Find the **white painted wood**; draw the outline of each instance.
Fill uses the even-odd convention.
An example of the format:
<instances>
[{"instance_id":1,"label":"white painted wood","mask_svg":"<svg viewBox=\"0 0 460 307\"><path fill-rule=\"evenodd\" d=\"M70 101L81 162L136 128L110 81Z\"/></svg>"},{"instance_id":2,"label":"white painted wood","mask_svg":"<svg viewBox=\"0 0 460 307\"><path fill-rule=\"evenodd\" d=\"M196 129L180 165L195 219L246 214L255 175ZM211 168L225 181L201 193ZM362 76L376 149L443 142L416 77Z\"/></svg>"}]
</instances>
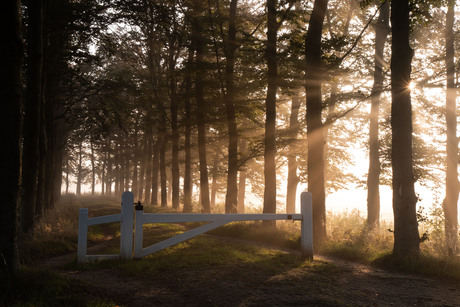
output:
<instances>
[{"instance_id":1,"label":"white painted wood","mask_svg":"<svg viewBox=\"0 0 460 307\"><path fill-rule=\"evenodd\" d=\"M301 195L301 214L171 214L145 213L141 210L136 210L135 215L135 225L134 224L134 195L130 192L124 192L122 196L122 203L121 214L116 214L100 217L88 218L88 209L80 209L79 221L78 244L78 262L91 261L101 259L132 259L133 255L133 228L135 226L134 249L134 257L139 258L179 243L216 228L231 222L240 221L273 220L301 220L301 249L303 257L313 259L313 238L312 215L312 197L310 192L303 192ZM117 222L121 222L120 255L87 255L87 231L89 225L95 225L105 223ZM145 248L143 248L143 225L147 223L180 223L183 222L209 222L209 223L193 229Z\"/></svg>"},{"instance_id":2,"label":"white painted wood","mask_svg":"<svg viewBox=\"0 0 460 307\"><path fill-rule=\"evenodd\" d=\"M303 217L301 221L301 254L303 258L313 259L313 228L312 205L312 194L309 192L301 192L301 213Z\"/></svg>"},{"instance_id":3,"label":"white painted wood","mask_svg":"<svg viewBox=\"0 0 460 307\"><path fill-rule=\"evenodd\" d=\"M135 256L139 258L148 255L166 248L192 238L196 236L224 225L230 222L232 222L231 221L223 221L217 221L206 224L195 228L160 242L143 249L142 250L139 256Z\"/></svg>"},{"instance_id":4,"label":"white painted wood","mask_svg":"<svg viewBox=\"0 0 460 307\"><path fill-rule=\"evenodd\" d=\"M183 214L151 213L145 214L144 212L143 219L144 223L169 223L192 222L226 221L244 221L267 220L302 220L302 214L192 214Z\"/></svg>"},{"instance_id":5,"label":"white painted wood","mask_svg":"<svg viewBox=\"0 0 460 307\"><path fill-rule=\"evenodd\" d=\"M78 238L77 259L79 263L86 261L87 248L87 244L88 214L88 209L82 207L79 211L79 217Z\"/></svg>"},{"instance_id":6,"label":"white painted wood","mask_svg":"<svg viewBox=\"0 0 460 307\"><path fill-rule=\"evenodd\" d=\"M132 259L133 255L133 240L134 206L134 197L133 193L127 191L122 194L121 219L121 229L120 235L121 239L120 246L120 254L122 259Z\"/></svg>"},{"instance_id":7,"label":"white painted wood","mask_svg":"<svg viewBox=\"0 0 460 307\"><path fill-rule=\"evenodd\" d=\"M110 215L97 217L88 218L87 222L87 226L95 225L100 224L116 222L120 222L121 220L121 214L112 214L114 215Z\"/></svg>"}]
</instances>

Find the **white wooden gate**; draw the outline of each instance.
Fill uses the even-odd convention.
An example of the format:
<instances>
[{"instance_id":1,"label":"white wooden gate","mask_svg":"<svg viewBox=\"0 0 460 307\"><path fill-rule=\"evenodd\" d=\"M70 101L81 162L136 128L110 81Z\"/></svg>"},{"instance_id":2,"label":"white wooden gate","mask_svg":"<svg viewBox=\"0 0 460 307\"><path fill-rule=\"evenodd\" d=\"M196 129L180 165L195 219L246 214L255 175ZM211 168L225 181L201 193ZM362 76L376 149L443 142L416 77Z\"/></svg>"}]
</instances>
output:
<instances>
[{"instance_id":1,"label":"white wooden gate","mask_svg":"<svg viewBox=\"0 0 460 307\"><path fill-rule=\"evenodd\" d=\"M313 258L313 239L312 216L312 198L310 192L303 192L301 195L301 214L201 214L159 213L144 213L141 206L137 206L135 214L134 257L140 258L168 247L174 245L231 222L240 221L273 220L301 220L301 253L304 258ZM104 258L115 258L132 259L133 243L133 208L134 198L132 192L124 192L122 198L122 213L108 216L93 218L88 218L88 209L80 209L79 239L78 242L78 261L80 262ZM121 233L120 254L114 255L86 255L87 230L87 226L104 223L115 222L121 220ZM203 225L147 247L143 248L143 225L150 223L181 223L183 222L210 222Z\"/></svg>"},{"instance_id":2,"label":"white wooden gate","mask_svg":"<svg viewBox=\"0 0 460 307\"><path fill-rule=\"evenodd\" d=\"M88 218L88 208L81 208L79 212L78 248L78 262L88 261L102 259L132 259L133 243L133 229L134 207L134 195L130 192L124 192L122 195L121 210L121 214L116 214L98 217ZM111 223L112 222L120 222L120 254L104 255L87 255L87 234L88 226L107 223Z\"/></svg>"}]
</instances>

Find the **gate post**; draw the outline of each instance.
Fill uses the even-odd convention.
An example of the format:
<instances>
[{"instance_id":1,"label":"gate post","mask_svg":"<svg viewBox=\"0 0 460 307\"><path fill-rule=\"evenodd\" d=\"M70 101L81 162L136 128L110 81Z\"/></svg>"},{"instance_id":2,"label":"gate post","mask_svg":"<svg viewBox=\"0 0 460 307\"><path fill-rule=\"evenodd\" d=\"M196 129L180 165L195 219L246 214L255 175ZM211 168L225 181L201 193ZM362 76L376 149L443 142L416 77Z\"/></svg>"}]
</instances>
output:
<instances>
[{"instance_id":1,"label":"gate post","mask_svg":"<svg viewBox=\"0 0 460 307\"><path fill-rule=\"evenodd\" d=\"M313 229L312 206L312 194L309 192L301 192L301 212L302 216L301 225L301 257L308 259L313 259Z\"/></svg>"},{"instance_id":2,"label":"gate post","mask_svg":"<svg viewBox=\"0 0 460 307\"><path fill-rule=\"evenodd\" d=\"M120 246L120 251L121 259L132 259L133 245L133 237L134 201L134 196L132 192L126 191L122 193L121 216L121 223L120 235L121 239Z\"/></svg>"},{"instance_id":3,"label":"gate post","mask_svg":"<svg viewBox=\"0 0 460 307\"><path fill-rule=\"evenodd\" d=\"M79 213L79 222L78 235L78 239L77 258L79 263L83 262L86 260L87 256L87 241L88 219L88 209L86 208L80 208Z\"/></svg>"}]
</instances>

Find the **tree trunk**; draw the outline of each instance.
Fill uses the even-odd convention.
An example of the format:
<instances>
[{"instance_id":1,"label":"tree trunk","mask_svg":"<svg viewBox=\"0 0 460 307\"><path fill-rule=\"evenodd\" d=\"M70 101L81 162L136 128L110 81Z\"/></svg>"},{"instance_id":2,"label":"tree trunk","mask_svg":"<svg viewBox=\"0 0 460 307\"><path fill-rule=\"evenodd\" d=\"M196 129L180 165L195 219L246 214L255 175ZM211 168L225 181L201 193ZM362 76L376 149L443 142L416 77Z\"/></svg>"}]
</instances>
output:
<instances>
[{"instance_id":1,"label":"tree trunk","mask_svg":"<svg viewBox=\"0 0 460 307\"><path fill-rule=\"evenodd\" d=\"M380 197L379 193L380 177L379 140L379 116L380 98L382 93L384 77L383 73L384 55L384 48L386 39L390 31L389 22L389 2L387 1L381 6L378 19L375 28L375 44L374 67L374 82L371 95L370 126L369 127L369 166L367 182L368 191L367 204L367 226L372 229L379 225L380 207Z\"/></svg>"},{"instance_id":2,"label":"tree trunk","mask_svg":"<svg viewBox=\"0 0 460 307\"><path fill-rule=\"evenodd\" d=\"M306 39L306 96L307 112L306 116L307 128L308 160L307 158L308 188L312 194L313 206L313 223L314 245L321 245L326 238L326 227L325 184L324 137L323 125L321 117L322 110L321 91L322 80L323 78L321 71L321 40L323 23L327 8L328 0L316 0L310 18Z\"/></svg>"},{"instance_id":3,"label":"tree trunk","mask_svg":"<svg viewBox=\"0 0 460 307\"><path fill-rule=\"evenodd\" d=\"M200 5L196 5L196 15L193 21L192 28L192 39L194 40L195 52L196 52L195 59L195 96L197 104L197 108L196 115L198 131L198 147L200 170L200 183L201 213L210 213L210 205L209 186L207 165L206 148L206 108L203 93L203 85L205 74L203 55L204 41L202 35L202 29L199 18L200 9L199 8Z\"/></svg>"},{"instance_id":4,"label":"tree trunk","mask_svg":"<svg viewBox=\"0 0 460 307\"><path fill-rule=\"evenodd\" d=\"M27 46L27 87L24 108L23 142L22 173L21 217L21 228L24 233L32 232L35 222L35 208L37 196L38 174L40 157L39 146L40 114L43 103L43 36L44 14L44 7L43 0L31 1L28 8L29 16Z\"/></svg>"},{"instance_id":5,"label":"tree trunk","mask_svg":"<svg viewBox=\"0 0 460 307\"><path fill-rule=\"evenodd\" d=\"M134 129L134 134L132 139L134 143L133 154L133 165L132 182L131 191L133 194L135 199L139 194L139 183L138 179L139 175L139 155L140 157L139 142L138 129L136 126ZM137 126L137 119L135 125Z\"/></svg>"},{"instance_id":6,"label":"tree trunk","mask_svg":"<svg viewBox=\"0 0 460 307\"><path fill-rule=\"evenodd\" d=\"M455 82L454 41L454 33L453 29L455 13L455 0L448 0L448 9L446 17L446 30L445 34L446 44L446 66L447 82L446 105L447 146L446 181L446 196L444 204L446 244L448 248L449 255L456 255L458 250L458 207L457 207L459 192L459 187L457 167L459 159L458 154L457 122L456 111L456 93Z\"/></svg>"},{"instance_id":7,"label":"tree trunk","mask_svg":"<svg viewBox=\"0 0 460 307\"><path fill-rule=\"evenodd\" d=\"M191 166L191 131L192 127L191 110L191 75L190 70L193 60L194 53L192 48L190 48L189 51L187 64L188 66L185 77L185 103L184 101L185 109L185 135L184 148L185 154L184 177L184 203L183 212L188 213L192 212L192 189Z\"/></svg>"},{"instance_id":8,"label":"tree trunk","mask_svg":"<svg viewBox=\"0 0 460 307\"><path fill-rule=\"evenodd\" d=\"M288 173L287 184L286 207L286 213L295 213L296 194L299 178L297 175L297 155L296 153L298 132L300 125L298 117L301 100L300 96L295 95L292 100L289 129L288 132L288 136L290 140L288 151Z\"/></svg>"},{"instance_id":9,"label":"tree trunk","mask_svg":"<svg viewBox=\"0 0 460 307\"><path fill-rule=\"evenodd\" d=\"M124 150L123 154L125 157L123 161L123 170L124 170L123 174L124 182L123 191L129 191L130 189L130 183L132 184L130 181L130 156L129 147L126 140L124 146Z\"/></svg>"},{"instance_id":10,"label":"tree trunk","mask_svg":"<svg viewBox=\"0 0 460 307\"><path fill-rule=\"evenodd\" d=\"M177 97L175 93L175 84L176 80L174 75L171 79L171 102L170 106L171 116L172 140L172 159L171 163L172 173L172 207L177 210L179 209L180 181L179 155L179 142L178 119L178 112ZM174 71L170 73L175 75ZM174 68L169 69L174 70Z\"/></svg>"},{"instance_id":11,"label":"tree trunk","mask_svg":"<svg viewBox=\"0 0 460 307\"><path fill-rule=\"evenodd\" d=\"M217 193L219 187L218 178L218 170L219 154L221 154L217 151L214 156L213 163L212 175L211 192L211 202L210 204L211 208L215 208L215 205Z\"/></svg>"},{"instance_id":12,"label":"tree trunk","mask_svg":"<svg viewBox=\"0 0 460 307\"><path fill-rule=\"evenodd\" d=\"M160 176L161 198L161 207L167 207L168 204L167 199L167 182L166 161L166 152L167 140L167 136L165 131L161 131L160 155ZM166 119L163 119L163 128L166 123Z\"/></svg>"},{"instance_id":13,"label":"tree trunk","mask_svg":"<svg viewBox=\"0 0 460 307\"><path fill-rule=\"evenodd\" d=\"M41 117L40 122L39 149L39 167L38 172L37 193L37 197L35 203L35 220L39 219L42 215L44 210L45 204L45 193L46 185L45 181L46 171L46 165L47 161L50 157L47 150L48 146L48 138L46 126L46 122L47 120L46 115L46 111L47 105L51 102L45 101L42 109L41 107L40 114Z\"/></svg>"},{"instance_id":14,"label":"tree trunk","mask_svg":"<svg viewBox=\"0 0 460 307\"><path fill-rule=\"evenodd\" d=\"M145 177L144 181L145 185L144 190L145 188L144 201L146 203L150 203L151 199L152 173L152 166L153 144L153 138L152 133L150 128L145 135L147 141L146 145L145 170Z\"/></svg>"},{"instance_id":15,"label":"tree trunk","mask_svg":"<svg viewBox=\"0 0 460 307\"><path fill-rule=\"evenodd\" d=\"M78 146L78 159L77 174L76 191L76 195L81 195L81 189L83 173L83 169L82 162L83 164L82 151L82 143L80 142Z\"/></svg>"},{"instance_id":16,"label":"tree trunk","mask_svg":"<svg viewBox=\"0 0 460 307\"><path fill-rule=\"evenodd\" d=\"M107 157L106 176L106 182L105 180L106 186L106 191L107 195L111 195L112 193L113 172L112 158L111 151L111 143L112 142L108 141L107 148Z\"/></svg>"},{"instance_id":17,"label":"tree trunk","mask_svg":"<svg viewBox=\"0 0 460 307\"><path fill-rule=\"evenodd\" d=\"M391 67L392 106L391 111L392 143L392 162L393 178L392 183L393 191L394 231L394 243L393 254L398 257L419 256L419 246L420 242L416 214L416 204L417 200L414 189L413 161L412 152L412 121L411 98L409 86L410 82L411 62L414 53L409 44L409 0L401 0L391 2L392 44Z\"/></svg>"},{"instance_id":18,"label":"tree trunk","mask_svg":"<svg viewBox=\"0 0 460 307\"><path fill-rule=\"evenodd\" d=\"M264 147L264 178L265 182L264 189L264 196L263 213L276 213L276 163L275 159L276 155L276 137L275 133L276 123L276 96L278 84L277 61L276 56L277 34L278 26L277 19L277 0L267 0L267 8L268 12L267 19L267 35L266 58L268 71L267 76L268 82L267 87L266 106L266 110ZM268 221L263 224L273 227L276 225L275 221Z\"/></svg>"},{"instance_id":19,"label":"tree trunk","mask_svg":"<svg viewBox=\"0 0 460 307\"><path fill-rule=\"evenodd\" d=\"M20 154L20 146L21 138L20 134L22 91L22 72L23 52L21 27L21 1L8 1L3 4L1 23L1 38L4 54L1 66L2 70L0 83L2 96L1 128L4 133L5 146L2 151L0 184L3 196L2 205L2 214L0 214L0 252L2 259L0 265L1 271L13 272L18 269L17 237L18 227L18 210L20 202L20 171L21 167Z\"/></svg>"},{"instance_id":20,"label":"tree trunk","mask_svg":"<svg viewBox=\"0 0 460 307\"><path fill-rule=\"evenodd\" d=\"M91 195L94 195L95 193L96 175L95 157L93 141L91 140L90 139L90 143L91 167L91 176L92 174L91 181Z\"/></svg>"},{"instance_id":21,"label":"tree trunk","mask_svg":"<svg viewBox=\"0 0 460 307\"><path fill-rule=\"evenodd\" d=\"M159 170L160 150L161 138L162 137L158 136L153 149L152 164L152 185L151 189L152 189L151 199L150 203L153 205L158 205L158 186Z\"/></svg>"},{"instance_id":22,"label":"tree trunk","mask_svg":"<svg viewBox=\"0 0 460 307\"><path fill-rule=\"evenodd\" d=\"M225 213L237 213L237 202L238 188L237 184L238 162L238 133L236 119L234 78L235 52L237 48L236 37L236 26L237 0L231 0L230 4L229 25L228 35L225 54L227 63L226 64L225 77L226 91L224 99L226 108L227 118L227 122L229 137L228 142L228 162L227 185L227 189L225 201Z\"/></svg>"},{"instance_id":23,"label":"tree trunk","mask_svg":"<svg viewBox=\"0 0 460 307\"><path fill-rule=\"evenodd\" d=\"M101 177L101 195L103 196L105 195L105 191L106 175L107 174L106 170L107 166L108 154L107 152L103 152L103 157L101 154L102 159L101 164L101 173L100 171Z\"/></svg>"},{"instance_id":24,"label":"tree trunk","mask_svg":"<svg viewBox=\"0 0 460 307\"><path fill-rule=\"evenodd\" d=\"M238 208L237 212L240 213L245 213L245 201L246 181L247 175L246 171L243 167L239 167L239 172L238 193L238 204L237 208ZM241 139L240 149L242 154L246 154L247 148L247 140L245 139Z\"/></svg>"},{"instance_id":25,"label":"tree trunk","mask_svg":"<svg viewBox=\"0 0 460 307\"><path fill-rule=\"evenodd\" d=\"M149 162L150 158L149 156L147 159L148 146L149 146L147 134L144 131L142 142L142 149L139 153L139 176L138 191L139 189L138 196L138 200L144 202L144 192L146 177L147 166Z\"/></svg>"}]
</instances>

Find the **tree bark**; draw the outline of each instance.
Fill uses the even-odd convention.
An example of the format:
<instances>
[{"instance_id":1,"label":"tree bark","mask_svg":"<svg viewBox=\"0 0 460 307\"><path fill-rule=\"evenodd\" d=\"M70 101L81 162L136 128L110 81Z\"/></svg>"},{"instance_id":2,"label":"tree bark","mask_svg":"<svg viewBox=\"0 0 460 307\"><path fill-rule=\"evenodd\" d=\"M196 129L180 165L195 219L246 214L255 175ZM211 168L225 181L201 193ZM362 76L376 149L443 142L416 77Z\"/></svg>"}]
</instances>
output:
<instances>
[{"instance_id":1,"label":"tree bark","mask_svg":"<svg viewBox=\"0 0 460 307\"><path fill-rule=\"evenodd\" d=\"M176 93L176 74L175 70L176 62L176 48L174 48L174 43L173 39L170 39L169 62L169 81L170 103L171 120L172 140L172 158L171 162L172 186L172 207L177 210L179 209L180 181L179 154L179 142L178 119L178 99Z\"/></svg>"},{"instance_id":2,"label":"tree bark","mask_svg":"<svg viewBox=\"0 0 460 307\"><path fill-rule=\"evenodd\" d=\"M184 104L185 112L185 131L184 150L185 154L184 177L184 203L183 212L188 213L192 212L192 189L191 166L191 132L192 128L191 103L191 75L190 70L192 65L194 53L193 48L190 48L189 51L187 65L187 69L185 77L185 100Z\"/></svg>"},{"instance_id":3,"label":"tree bark","mask_svg":"<svg viewBox=\"0 0 460 307\"><path fill-rule=\"evenodd\" d=\"M230 4L229 25L228 36L225 48L226 62L225 78L226 90L224 99L226 108L228 132L229 136L228 142L228 162L227 185L227 189L225 201L225 213L237 213L237 203L238 187L237 183L238 165L238 133L236 120L235 99L234 74L235 58L235 53L238 46L236 40L237 0L231 0Z\"/></svg>"},{"instance_id":4,"label":"tree bark","mask_svg":"<svg viewBox=\"0 0 460 307\"><path fill-rule=\"evenodd\" d=\"M90 152L91 170L91 195L95 195L96 175L95 154L94 149L94 145L92 140L90 140Z\"/></svg>"},{"instance_id":5,"label":"tree bark","mask_svg":"<svg viewBox=\"0 0 460 307\"><path fill-rule=\"evenodd\" d=\"M206 147L206 108L203 93L203 84L205 76L204 61L203 62L204 42L202 35L202 27L199 18L201 11L200 5L198 4L194 7L195 15L192 25L192 39L194 40L195 52L195 97L197 105L196 115L198 131L198 150L199 158L200 180L200 188L201 210L202 213L210 213L210 206L209 183L207 166Z\"/></svg>"},{"instance_id":6,"label":"tree bark","mask_svg":"<svg viewBox=\"0 0 460 307\"><path fill-rule=\"evenodd\" d=\"M267 94L265 103L266 109L264 148L264 178L265 182L264 189L264 196L263 213L276 213L276 130L276 96L278 84L278 78L276 52L278 26L277 19L277 0L267 0L267 43L266 47L267 77ZM275 221L268 221L264 224L273 227L276 225Z\"/></svg>"},{"instance_id":7,"label":"tree bark","mask_svg":"<svg viewBox=\"0 0 460 307\"><path fill-rule=\"evenodd\" d=\"M144 198L144 202L149 203L150 203L151 199L152 171L152 166L153 144L153 138L151 130L152 129L148 129L145 136L146 140L146 145L145 170L145 177L144 181L145 185L144 189L145 191Z\"/></svg>"},{"instance_id":8,"label":"tree bark","mask_svg":"<svg viewBox=\"0 0 460 307\"><path fill-rule=\"evenodd\" d=\"M288 136L290 140L288 151L288 173L287 184L286 207L286 213L295 213L296 194L297 188L299 182L299 178L297 174L297 165L298 167L296 150L297 146L297 140L298 132L300 125L299 119L298 119L301 100L300 96L294 95L292 100L289 129L288 132Z\"/></svg>"},{"instance_id":9,"label":"tree bark","mask_svg":"<svg viewBox=\"0 0 460 307\"><path fill-rule=\"evenodd\" d=\"M413 55L413 51L409 44L409 0L400 0L391 2L392 44L391 67L392 106L391 111L392 143L392 155L391 155L393 175L392 185L393 189L394 232L394 243L393 254L398 257L419 256L419 243L420 243L416 213L416 204L417 200L414 189L413 161L412 150L412 121L411 98L409 86L410 82L411 62Z\"/></svg>"},{"instance_id":10,"label":"tree bark","mask_svg":"<svg viewBox=\"0 0 460 307\"><path fill-rule=\"evenodd\" d=\"M316 0L310 18L306 39L306 98L307 112L306 116L307 128L308 160L307 158L308 188L312 194L313 206L313 223L314 245L321 245L326 238L326 225L325 184L324 137L323 125L321 117L322 112L321 89L323 76L321 70L321 40L323 24L325 16L327 10L328 0Z\"/></svg>"},{"instance_id":11,"label":"tree bark","mask_svg":"<svg viewBox=\"0 0 460 307\"><path fill-rule=\"evenodd\" d=\"M245 168L243 167L239 167L239 172L238 193L238 208L237 212L240 213L245 213L245 199L246 185L247 173ZM245 139L241 139L240 146L240 148L242 155L245 155L247 150L247 140Z\"/></svg>"},{"instance_id":12,"label":"tree bark","mask_svg":"<svg viewBox=\"0 0 460 307\"><path fill-rule=\"evenodd\" d=\"M370 124L369 129L369 166L367 182L368 191L367 204L367 226L372 229L379 225L380 207L380 196L379 191L380 179L380 170L379 147L379 118L380 98L382 93L384 77L383 73L384 55L384 48L386 39L390 31L389 22L389 2L387 1L381 6L378 19L375 28L375 44L374 67L374 82L371 94Z\"/></svg>"},{"instance_id":13,"label":"tree bark","mask_svg":"<svg viewBox=\"0 0 460 307\"><path fill-rule=\"evenodd\" d=\"M160 166L159 164L160 170L160 177L161 197L161 207L167 207L168 204L167 199L167 182L166 161L166 152L167 140L167 136L165 131L161 131L160 148L160 153L159 151L160 157ZM166 119L164 118L162 122L164 123L163 127L165 127L166 123Z\"/></svg>"},{"instance_id":14,"label":"tree bark","mask_svg":"<svg viewBox=\"0 0 460 307\"><path fill-rule=\"evenodd\" d=\"M0 265L1 271L14 272L18 269L17 235L18 231L18 210L20 203L20 171L21 167L20 152L21 135L20 133L22 98L22 70L23 56L21 10L21 1L6 1L2 6L0 38L3 46L2 69L0 76L0 84L2 96L1 128L4 133L5 146L2 151L0 184L3 196L2 205L2 214L0 214L0 254L2 258Z\"/></svg>"},{"instance_id":15,"label":"tree bark","mask_svg":"<svg viewBox=\"0 0 460 307\"><path fill-rule=\"evenodd\" d=\"M83 165L83 161L82 154L83 156L82 149L82 143L80 142L78 146L78 154L77 152L78 157L77 174L76 191L76 195L81 195L81 189L83 173L83 168L82 163Z\"/></svg>"},{"instance_id":16,"label":"tree bark","mask_svg":"<svg viewBox=\"0 0 460 307\"><path fill-rule=\"evenodd\" d=\"M131 191L135 197L133 198L137 198L139 193L139 183L138 179L139 175L139 160L140 155L139 144L139 138L138 134L137 121L136 122L136 126L134 129L134 134L132 140L134 144L133 153L133 168L132 179ZM129 176L126 178L130 178Z\"/></svg>"},{"instance_id":17,"label":"tree bark","mask_svg":"<svg viewBox=\"0 0 460 307\"><path fill-rule=\"evenodd\" d=\"M158 136L153 149L152 164L152 186L151 188L152 190L150 203L155 206L158 205L158 187L159 169L160 145L161 141L161 137L159 136Z\"/></svg>"},{"instance_id":18,"label":"tree bark","mask_svg":"<svg viewBox=\"0 0 460 307\"><path fill-rule=\"evenodd\" d=\"M455 14L455 0L448 0L448 9L446 17L446 30L445 34L446 44L446 72L447 76L446 109L447 142L446 146L447 152L446 175L446 196L444 204L446 244L449 255L456 255L458 251L458 208L457 206L459 194L459 186L457 169L459 160L458 151L457 125L456 106L455 66L454 57L454 33L453 29Z\"/></svg>"},{"instance_id":19,"label":"tree bark","mask_svg":"<svg viewBox=\"0 0 460 307\"><path fill-rule=\"evenodd\" d=\"M218 180L219 174L218 169L219 155L220 155L219 151L216 151L214 156L213 163L212 175L211 192L211 208L215 208L215 205L217 193L219 186Z\"/></svg>"},{"instance_id":20,"label":"tree bark","mask_svg":"<svg viewBox=\"0 0 460 307\"><path fill-rule=\"evenodd\" d=\"M43 32L44 18L44 5L43 0L31 1L28 10L29 14L27 46L27 86L24 106L23 145L22 170L21 220L21 228L22 232L27 233L33 230L35 222L35 208L37 196L38 176L40 157L39 146L40 116L41 108L43 104Z\"/></svg>"}]
</instances>

